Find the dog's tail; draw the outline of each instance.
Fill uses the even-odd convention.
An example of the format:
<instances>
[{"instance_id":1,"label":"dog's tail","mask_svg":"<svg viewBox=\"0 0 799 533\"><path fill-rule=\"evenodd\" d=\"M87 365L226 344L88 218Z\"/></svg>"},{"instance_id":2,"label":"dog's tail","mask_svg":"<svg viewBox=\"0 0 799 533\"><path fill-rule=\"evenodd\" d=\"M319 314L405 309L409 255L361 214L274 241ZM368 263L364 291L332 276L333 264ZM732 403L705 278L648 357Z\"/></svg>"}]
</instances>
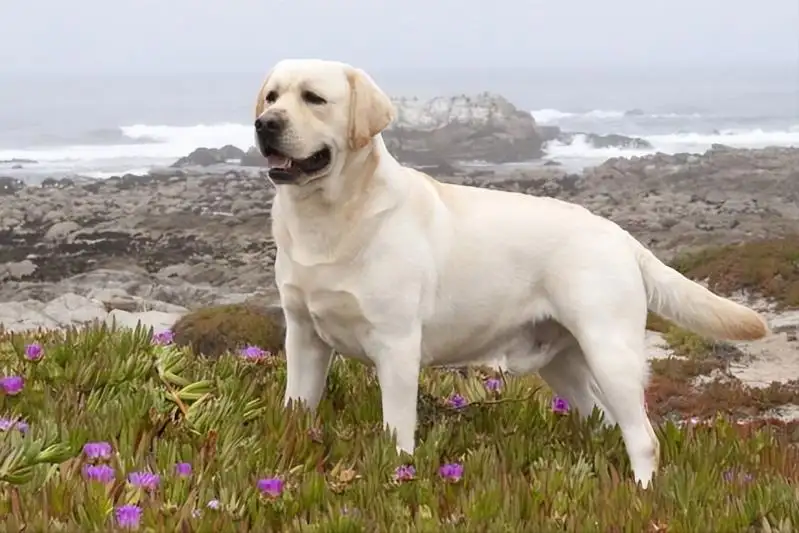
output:
<instances>
[{"instance_id":1,"label":"dog's tail","mask_svg":"<svg viewBox=\"0 0 799 533\"><path fill-rule=\"evenodd\" d=\"M769 334L769 328L763 317L755 311L749 308L715 294L701 285L687 278L662 262L649 250L630 235L646 289L648 300L648 309L698 334L718 340L753 340L761 338Z\"/></svg>"}]
</instances>

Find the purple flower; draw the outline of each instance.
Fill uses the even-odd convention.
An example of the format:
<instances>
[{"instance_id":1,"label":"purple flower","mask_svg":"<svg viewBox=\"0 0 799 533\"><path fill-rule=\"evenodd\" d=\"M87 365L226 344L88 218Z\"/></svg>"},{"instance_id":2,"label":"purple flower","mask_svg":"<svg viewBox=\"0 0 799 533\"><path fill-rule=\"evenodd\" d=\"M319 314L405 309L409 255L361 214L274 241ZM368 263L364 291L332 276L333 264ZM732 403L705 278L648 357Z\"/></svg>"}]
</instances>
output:
<instances>
[{"instance_id":1,"label":"purple flower","mask_svg":"<svg viewBox=\"0 0 799 533\"><path fill-rule=\"evenodd\" d=\"M454 482L458 482L462 478L464 469L463 465L456 463L449 463L442 465L439 469L439 475L443 478L448 481Z\"/></svg>"},{"instance_id":2,"label":"purple flower","mask_svg":"<svg viewBox=\"0 0 799 533\"><path fill-rule=\"evenodd\" d=\"M7 418L0 418L0 431L9 431L15 429L21 433L26 433L29 429L28 423L22 420L18 420Z\"/></svg>"},{"instance_id":3,"label":"purple flower","mask_svg":"<svg viewBox=\"0 0 799 533\"><path fill-rule=\"evenodd\" d=\"M116 520L119 526L124 529L129 529L133 530L139 528L142 513L142 509L135 505L125 505L116 508L115 513Z\"/></svg>"},{"instance_id":4,"label":"purple flower","mask_svg":"<svg viewBox=\"0 0 799 533\"><path fill-rule=\"evenodd\" d=\"M241 355L244 359L251 360L255 361L263 359L271 355L271 353L260 348L259 346L249 345L241 350Z\"/></svg>"},{"instance_id":5,"label":"purple flower","mask_svg":"<svg viewBox=\"0 0 799 533\"><path fill-rule=\"evenodd\" d=\"M24 379L20 376L5 376L0 379L0 387L6 395L16 395L21 392L24 386Z\"/></svg>"},{"instance_id":6,"label":"purple flower","mask_svg":"<svg viewBox=\"0 0 799 533\"><path fill-rule=\"evenodd\" d=\"M396 481L400 481L401 482L405 481L409 481L415 478L416 472L414 465L401 465L395 469L394 477Z\"/></svg>"},{"instance_id":7,"label":"purple flower","mask_svg":"<svg viewBox=\"0 0 799 533\"><path fill-rule=\"evenodd\" d=\"M129 474L128 481L130 484L148 491L154 491L158 486L160 482L160 475L149 472L141 471L139 472L133 472Z\"/></svg>"},{"instance_id":8,"label":"purple flower","mask_svg":"<svg viewBox=\"0 0 799 533\"><path fill-rule=\"evenodd\" d=\"M257 483L258 490L263 494L273 498L277 498L282 494L284 483L280 478L265 478L259 480Z\"/></svg>"},{"instance_id":9,"label":"purple flower","mask_svg":"<svg viewBox=\"0 0 799 533\"><path fill-rule=\"evenodd\" d=\"M450 406L456 409L461 409L465 407L468 403L466 399L460 394L457 393L450 397L449 402Z\"/></svg>"},{"instance_id":10,"label":"purple flower","mask_svg":"<svg viewBox=\"0 0 799 533\"><path fill-rule=\"evenodd\" d=\"M217 499L212 499L207 503L207 507L215 510L219 509L221 505L221 502Z\"/></svg>"},{"instance_id":11,"label":"purple flower","mask_svg":"<svg viewBox=\"0 0 799 533\"><path fill-rule=\"evenodd\" d=\"M116 478L116 474L113 468L105 464L97 465L86 464L83 468L83 474L84 478L90 481L96 481L105 484L113 482Z\"/></svg>"},{"instance_id":12,"label":"purple flower","mask_svg":"<svg viewBox=\"0 0 799 533\"><path fill-rule=\"evenodd\" d=\"M168 329L153 335L152 340L153 343L159 345L168 345L174 343L174 333Z\"/></svg>"},{"instance_id":13,"label":"purple flower","mask_svg":"<svg viewBox=\"0 0 799 533\"><path fill-rule=\"evenodd\" d=\"M181 477L188 477L192 475L192 464L185 462L175 464L176 474Z\"/></svg>"},{"instance_id":14,"label":"purple flower","mask_svg":"<svg viewBox=\"0 0 799 533\"><path fill-rule=\"evenodd\" d=\"M726 482L731 482L737 480L747 483L753 481L754 477L750 474L746 473L741 473L737 471L733 470L729 470L724 472L723 476Z\"/></svg>"},{"instance_id":15,"label":"purple flower","mask_svg":"<svg viewBox=\"0 0 799 533\"><path fill-rule=\"evenodd\" d=\"M25 346L25 356L28 360L33 361L37 361L41 359L44 353L43 347L38 343L32 343Z\"/></svg>"},{"instance_id":16,"label":"purple flower","mask_svg":"<svg viewBox=\"0 0 799 533\"><path fill-rule=\"evenodd\" d=\"M84 454L90 459L108 459L111 457L112 447L110 443L103 441L99 441L95 442L87 442L83 447Z\"/></svg>"},{"instance_id":17,"label":"purple flower","mask_svg":"<svg viewBox=\"0 0 799 533\"><path fill-rule=\"evenodd\" d=\"M568 402L566 399L559 396L555 396L552 400L551 407L552 411L557 414L565 414L569 411L570 407Z\"/></svg>"},{"instance_id":18,"label":"purple flower","mask_svg":"<svg viewBox=\"0 0 799 533\"><path fill-rule=\"evenodd\" d=\"M485 380L484 385L487 390L491 392L498 392L502 387L502 380L495 378L489 378Z\"/></svg>"}]
</instances>

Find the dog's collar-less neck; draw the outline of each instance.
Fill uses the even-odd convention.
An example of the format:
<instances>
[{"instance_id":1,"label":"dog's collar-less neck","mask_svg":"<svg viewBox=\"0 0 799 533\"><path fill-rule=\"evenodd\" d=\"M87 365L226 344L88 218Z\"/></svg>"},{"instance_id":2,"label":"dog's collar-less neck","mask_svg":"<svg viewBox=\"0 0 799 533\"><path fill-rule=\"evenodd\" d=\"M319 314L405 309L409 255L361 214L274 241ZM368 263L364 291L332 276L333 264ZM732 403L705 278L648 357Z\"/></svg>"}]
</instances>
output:
<instances>
[{"instance_id":1,"label":"dog's collar-less neck","mask_svg":"<svg viewBox=\"0 0 799 533\"><path fill-rule=\"evenodd\" d=\"M306 192L290 189L281 190L275 200L273 215L277 242L295 261L306 265L336 262L349 257L372 239L366 235L376 232L382 218L400 204L404 195L395 190L398 184L384 179L392 173L380 167L398 163L387 153L381 153L385 148L380 139L358 152L347 155L352 159L345 160L346 175L324 177L320 182L327 182L311 191ZM354 241L350 238L353 231L358 231L358 245L352 248Z\"/></svg>"}]
</instances>

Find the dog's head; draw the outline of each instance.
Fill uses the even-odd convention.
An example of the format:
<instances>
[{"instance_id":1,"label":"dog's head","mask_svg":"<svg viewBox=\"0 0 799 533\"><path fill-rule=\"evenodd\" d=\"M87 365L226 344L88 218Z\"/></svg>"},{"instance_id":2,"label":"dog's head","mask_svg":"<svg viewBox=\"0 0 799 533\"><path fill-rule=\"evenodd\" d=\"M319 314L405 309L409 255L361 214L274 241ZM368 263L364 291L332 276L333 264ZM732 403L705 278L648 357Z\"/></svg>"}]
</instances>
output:
<instances>
[{"instance_id":1,"label":"dog's head","mask_svg":"<svg viewBox=\"0 0 799 533\"><path fill-rule=\"evenodd\" d=\"M361 150L371 143L372 138L388 126L394 117L394 108L389 98L364 71L342 63L327 60L282 60L270 72L259 91L255 111L255 131L256 143L260 151L268 160L270 168L269 176L277 184L303 185L317 179L340 174L350 152Z\"/></svg>"}]
</instances>

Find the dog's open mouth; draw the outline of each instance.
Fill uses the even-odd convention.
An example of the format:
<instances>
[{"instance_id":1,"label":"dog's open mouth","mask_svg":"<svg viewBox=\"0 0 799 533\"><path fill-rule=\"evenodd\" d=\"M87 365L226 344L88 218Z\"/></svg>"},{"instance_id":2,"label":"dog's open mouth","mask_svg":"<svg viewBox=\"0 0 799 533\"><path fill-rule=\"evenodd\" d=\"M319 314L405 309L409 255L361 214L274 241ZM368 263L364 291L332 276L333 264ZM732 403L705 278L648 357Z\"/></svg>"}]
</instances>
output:
<instances>
[{"instance_id":1,"label":"dog's open mouth","mask_svg":"<svg viewBox=\"0 0 799 533\"><path fill-rule=\"evenodd\" d=\"M271 179L277 182L290 182L294 181L303 175L313 175L319 173L330 165L332 155L329 147L325 147L307 158L303 159L293 159L284 155L271 147L267 147L264 154L268 160L269 168L269 175Z\"/></svg>"}]
</instances>

